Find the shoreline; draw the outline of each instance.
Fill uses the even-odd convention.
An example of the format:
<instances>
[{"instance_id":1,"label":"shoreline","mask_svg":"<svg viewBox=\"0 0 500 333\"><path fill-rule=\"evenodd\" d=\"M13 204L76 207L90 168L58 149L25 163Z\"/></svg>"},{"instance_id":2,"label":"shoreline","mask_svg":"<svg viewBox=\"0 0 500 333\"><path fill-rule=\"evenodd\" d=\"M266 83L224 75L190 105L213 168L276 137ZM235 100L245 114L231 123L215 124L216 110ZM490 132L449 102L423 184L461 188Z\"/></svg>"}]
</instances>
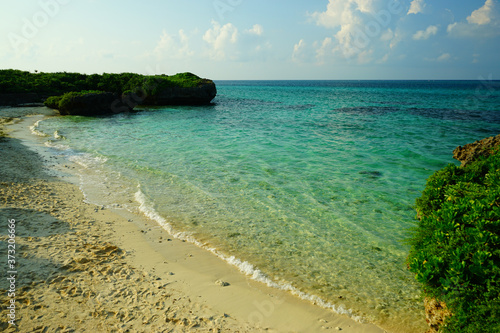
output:
<instances>
[{"instance_id":1,"label":"shoreline","mask_svg":"<svg viewBox=\"0 0 500 333\"><path fill-rule=\"evenodd\" d=\"M348 317L322 308L282 290L271 288L244 275L237 269L211 253L192 244L174 238L156 223L143 216L117 209L106 209L84 202L83 196L71 173L62 174L63 169L71 168L66 160L62 166L56 157L30 151L18 137L18 133L13 133L15 138L3 139L0 143L6 162L0 167L0 212L3 218L18 220L17 239L20 248L19 271L16 321L23 330L45 327L52 331L59 327L75 331L91 329L98 331L116 330L125 331L188 329L195 331L255 332L259 331L282 332L315 332L340 328L346 332L384 332L373 324L361 324ZM58 177L49 174L42 166L44 159L56 166ZM8 330L7 316L2 316L1 327ZM6 233L2 231L0 240L6 245ZM7 302L6 293L2 293L2 303ZM3 281L0 289L6 289Z\"/></svg>"}]
</instances>

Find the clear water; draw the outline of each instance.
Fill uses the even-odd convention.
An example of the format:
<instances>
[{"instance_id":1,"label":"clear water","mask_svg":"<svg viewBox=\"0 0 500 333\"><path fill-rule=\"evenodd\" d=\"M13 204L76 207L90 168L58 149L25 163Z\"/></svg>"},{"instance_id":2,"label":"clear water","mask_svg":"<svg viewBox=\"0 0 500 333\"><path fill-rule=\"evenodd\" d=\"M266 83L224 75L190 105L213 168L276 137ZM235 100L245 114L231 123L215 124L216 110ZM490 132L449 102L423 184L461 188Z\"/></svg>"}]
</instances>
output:
<instances>
[{"instance_id":1,"label":"clear water","mask_svg":"<svg viewBox=\"0 0 500 333\"><path fill-rule=\"evenodd\" d=\"M102 204L113 204L133 208L141 204L143 211L194 237L200 243L251 264L277 286L287 287L303 297L317 296L316 302L333 306L338 311L349 310L353 317L376 323L394 331L407 332L421 331L425 326L418 286L404 264L409 248L403 241L414 224L415 211L412 207L431 173L453 162L452 150L457 146L498 134L500 127L500 82L312 81L217 81L218 95L213 105L204 107L171 107L146 109L141 112L101 118L57 117L40 122L38 129L46 133L56 132L66 138L56 142L72 149L71 157L84 165L82 180L88 196Z\"/></svg>"}]
</instances>

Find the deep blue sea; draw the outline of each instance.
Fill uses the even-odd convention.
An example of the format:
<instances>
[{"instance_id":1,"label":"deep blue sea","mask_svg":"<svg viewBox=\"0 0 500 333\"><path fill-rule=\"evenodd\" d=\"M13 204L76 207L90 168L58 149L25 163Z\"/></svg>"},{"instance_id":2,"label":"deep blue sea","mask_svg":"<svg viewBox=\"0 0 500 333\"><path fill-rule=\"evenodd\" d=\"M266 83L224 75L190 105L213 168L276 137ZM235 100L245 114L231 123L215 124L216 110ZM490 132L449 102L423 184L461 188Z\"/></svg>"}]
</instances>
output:
<instances>
[{"instance_id":1,"label":"deep blue sea","mask_svg":"<svg viewBox=\"0 0 500 333\"><path fill-rule=\"evenodd\" d=\"M273 287L287 289L298 296L358 319L376 323L394 331L415 332L426 328L418 286L404 264L409 248L404 242L415 223L414 204L432 173L450 163L459 163L452 159L453 148L500 133L500 81L218 81L218 95L211 106L144 108L141 112L94 118L70 116L49 118L37 124L37 130L55 136L47 143L80 165L82 188L89 201L108 206L123 207L146 214L178 237L190 240L238 266L244 273Z\"/></svg>"}]
</instances>

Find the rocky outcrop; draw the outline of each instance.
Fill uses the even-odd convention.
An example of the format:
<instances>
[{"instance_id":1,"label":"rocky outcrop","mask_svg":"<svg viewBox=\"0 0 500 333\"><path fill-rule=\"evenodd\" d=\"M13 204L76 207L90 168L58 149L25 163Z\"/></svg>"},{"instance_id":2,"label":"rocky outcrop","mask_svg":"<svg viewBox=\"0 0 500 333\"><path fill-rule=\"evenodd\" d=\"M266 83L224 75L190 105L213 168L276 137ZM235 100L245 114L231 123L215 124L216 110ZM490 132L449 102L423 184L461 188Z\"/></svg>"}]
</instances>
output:
<instances>
[{"instance_id":1,"label":"rocky outcrop","mask_svg":"<svg viewBox=\"0 0 500 333\"><path fill-rule=\"evenodd\" d=\"M133 109L124 103L118 95L107 92L100 93L76 94L72 96L65 96L64 98L59 104L57 108L61 115L71 115L94 116L125 112L129 112Z\"/></svg>"},{"instance_id":2,"label":"rocky outcrop","mask_svg":"<svg viewBox=\"0 0 500 333\"><path fill-rule=\"evenodd\" d=\"M464 146L460 146L456 148L453 152L453 158L461 162L462 167L465 166L483 156L488 157L492 152L492 148L500 146L500 135L484 139Z\"/></svg>"},{"instance_id":3,"label":"rocky outcrop","mask_svg":"<svg viewBox=\"0 0 500 333\"><path fill-rule=\"evenodd\" d=\"M120 95L107 92L100 92L96 91L79 93L77 92L68 93L61 96L48 98L45 102L46 106L59 110L61 115L72 115L95 116L109 114L128 112L132 111L137 105L156 105L160 106L173 105L205 105L210 103L216 95L217 91L214 81L208 80L204 80L204 82L194 87L183 87L179 86L163 87L157 87L154 92L149 94L144 91L142 94L129 91Z\"/></svg>"},{"instance_id":4,"label":"rocky outcrop","mask_svg":"<svg viewBox=\"0 0 500 333\"><path fill-rule=\"evenodd\" d=\"M38 103L74 92L80 94L99 91L119 94L123 103L113 109L122 112L138 105L170 106L175 105L205 105L211 103L217 93L216 84L211 80L202 78L192 73L179 73L171 76L167 75L143 75L131 73L111 74L105 73L101 75L96 74L90 75L75 73L39 73L35 74L14 70L0 70L0 105L9 105L13 106ZM104 96L100 96L99 102L104 101ZM98 104L97 109L102 110L102 106ZM89 113L85 111L75 111L79 113ZM77 110L81 107L72 108L70 110ZM63 107L61 112L66 113ZM49 106L55 104L48 102ZM82 110L88 109L86 105Z\"/></svg>"},{"instance_id":5,"label":"rocky outcrop","mask_svg":"<svg viewBox=\"0 0 500 333\"><path fill-rule=\"evenodd\" d=\"M437 333L442 325L446 319L451 316L451 312L447 308L445 304L434 299L429 298L425 298L424 303L425 307L426 321L429 326L429 330L425 333Z\"/></svg>"},{"instance_id":6,"label":"rocky outcrop","mask_svg":"<svg viewBox=\"0 0 500 333\"><path fill-rule=\"evenodd\" d=\"M215 83L210 80L206 80L206 82L194 87L166 87L158 88L155 94L145 97L143 101L138 104L144 105L205 105L210 103L215 98L217 91Z\"/></svg>"}]
</instances>

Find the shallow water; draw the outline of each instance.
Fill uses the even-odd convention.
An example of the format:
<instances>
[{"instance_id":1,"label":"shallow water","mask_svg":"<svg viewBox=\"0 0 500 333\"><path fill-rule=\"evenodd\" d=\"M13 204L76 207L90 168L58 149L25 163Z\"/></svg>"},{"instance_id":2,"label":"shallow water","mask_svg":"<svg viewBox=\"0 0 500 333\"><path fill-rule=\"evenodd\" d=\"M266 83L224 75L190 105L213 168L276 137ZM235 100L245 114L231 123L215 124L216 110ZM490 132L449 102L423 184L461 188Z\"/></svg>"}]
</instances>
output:
<instances>
[{"instance_id":1,"label":"shallow water","mask_svg":"<svg viewBox=\"0 0 500 333\"><path fill-rule=\"evenodd\" d=\"M179 107L146 109L139 113L97 118L71 117L54 117L39 123L37 129L45 133L61 135L65 138L49 142L82 166L82 187L89 201L105 205L118 205L142 211L165 225L189 236L201 245L214 249L227 260L240 263L237 259L247 262L239 268L273 286L288 289L302 297L347 313L357 319L371 321L396 331L409 332L420 330L425 324L417 285L404 264L409 247L403 242L414 223L414 202L424 188L426 178L448 163L453 163L452 150L457 146L497 134L500 127L500 84L475 82L343 81L226 81L217 83L219 93L213 105L204 107Z\"/></svg>"}]
</instances>

